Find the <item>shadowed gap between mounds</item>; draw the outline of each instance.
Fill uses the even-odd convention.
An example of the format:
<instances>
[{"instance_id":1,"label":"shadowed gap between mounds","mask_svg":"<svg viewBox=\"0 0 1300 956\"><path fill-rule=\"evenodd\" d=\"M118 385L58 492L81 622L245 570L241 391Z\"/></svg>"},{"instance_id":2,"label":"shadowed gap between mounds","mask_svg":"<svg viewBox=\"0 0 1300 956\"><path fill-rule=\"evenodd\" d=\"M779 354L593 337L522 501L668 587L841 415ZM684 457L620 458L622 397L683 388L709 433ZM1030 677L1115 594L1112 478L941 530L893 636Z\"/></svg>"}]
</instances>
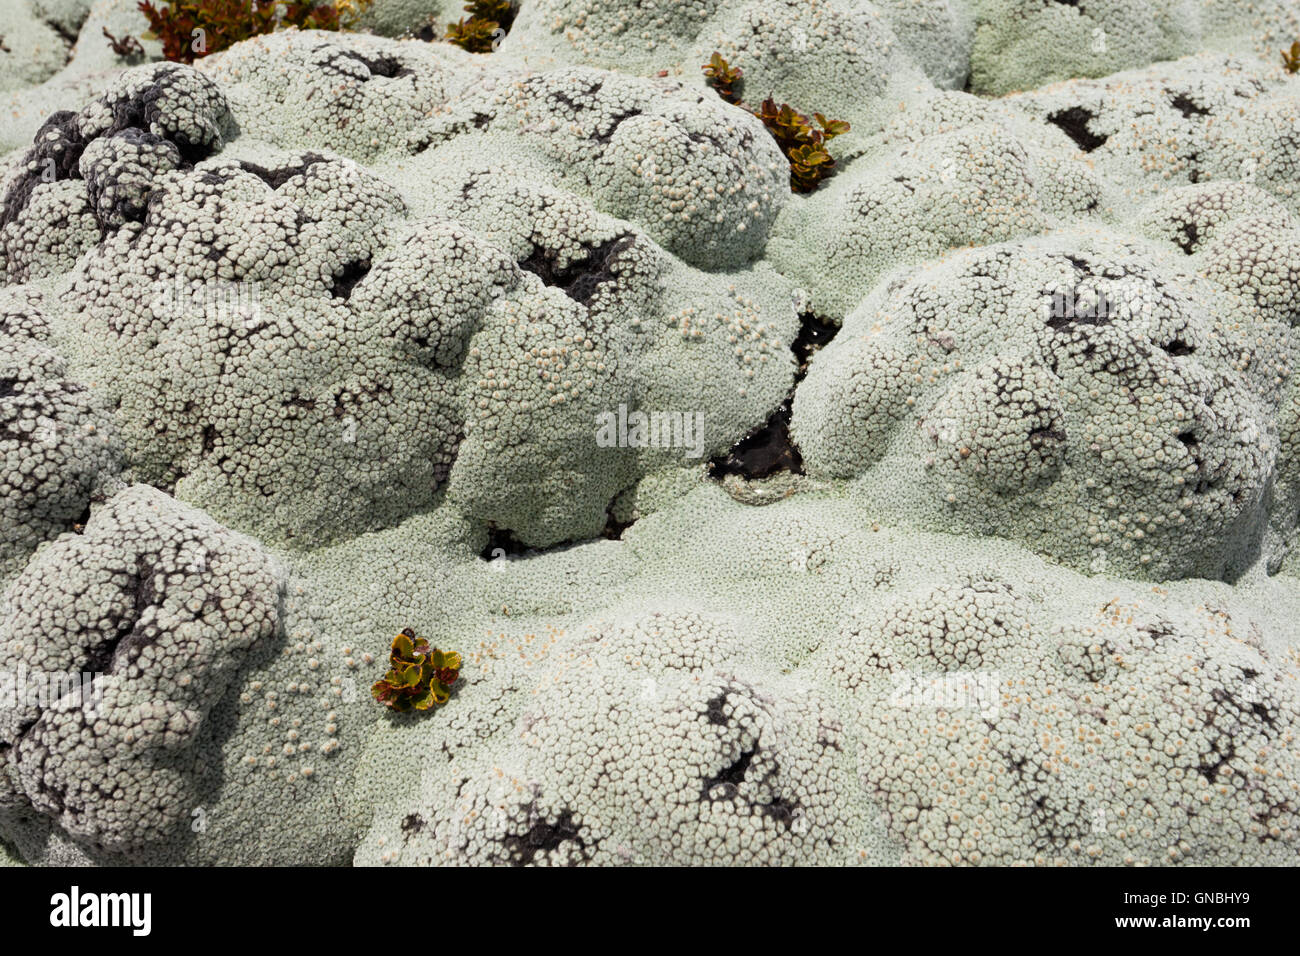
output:
<instances>
[{"instance_id":1,"label":"shadowed gap between mounds","mask_svg":"<svg viewBox=\"0 0 1300 956\"><path fill-rule=\"evenodd\" d=\"M800 314L800 330L790 348L798 364L794 383L786 397L763 424L752 430L724 454L710 460L707 467L711 478L719 481L731 474L749 480L762 479L783 471L804 475L802 456L789 431L790 418L795 391L806 375L814 356L833 339L840 328L809 311Z\"/></svg>"}]
</instances>

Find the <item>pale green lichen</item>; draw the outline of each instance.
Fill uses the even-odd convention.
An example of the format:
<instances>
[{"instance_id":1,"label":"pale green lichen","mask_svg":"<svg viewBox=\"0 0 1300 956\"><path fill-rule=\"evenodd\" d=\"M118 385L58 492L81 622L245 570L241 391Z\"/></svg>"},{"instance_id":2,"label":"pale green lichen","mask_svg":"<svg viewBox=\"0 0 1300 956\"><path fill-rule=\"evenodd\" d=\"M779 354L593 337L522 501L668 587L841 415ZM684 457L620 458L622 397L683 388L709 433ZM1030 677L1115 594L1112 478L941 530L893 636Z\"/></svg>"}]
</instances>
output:
<instances>
[{"instance_id":1,"label":"pale green lichen","mask_svg":"<svg viewBox=\"0 0 1300 956\"><path fill-rule=\"evenodd\" d=\"M131 0L31 0L3 14L20 25L0 53L0 282L0 675L48 675L43 696L0 699L0 864L1297 864L1300 845L1296 615L1300 615L1300 194L1295 189L1300 82L1278 63L1279 38L1300 35L1292 6L1268 1L1047 5L995 0L526 1L495 52L479 55L402 34L459 15L445 0L375 0L361 34L278 31L186 65L116 63L101 35L141 32ZM744 68L741 94L850 122L834 143L836 170L814 193L792 194L789 163L758 118L718 97L699 68L715 51ZM390 676L392 634L408 631L461 659L444 707L399 714L371 696ZM69 55L59 31L90 36Z\"/></svg>"}]
</instances>

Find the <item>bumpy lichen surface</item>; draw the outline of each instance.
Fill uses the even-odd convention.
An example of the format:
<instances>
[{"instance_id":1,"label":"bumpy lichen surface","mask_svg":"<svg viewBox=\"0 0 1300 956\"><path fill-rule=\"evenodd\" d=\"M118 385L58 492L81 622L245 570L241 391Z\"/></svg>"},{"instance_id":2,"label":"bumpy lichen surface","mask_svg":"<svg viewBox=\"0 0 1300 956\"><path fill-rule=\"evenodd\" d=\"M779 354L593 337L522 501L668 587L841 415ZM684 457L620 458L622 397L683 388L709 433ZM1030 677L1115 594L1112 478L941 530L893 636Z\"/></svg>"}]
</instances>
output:
<instances>
[{"instance_id":1,"label":"bumpy lichen surface","mask_svg":"<svg viewBox=\"0 0 1300 956\"><path fill-rule=\"evenodd\" d=\"M131 0L20 0L0 17L0 860L33 864L869 864L1300 864L1300 81L1278 57L1300 34L1300 14L1283 0L1165 0L1085 4L984 0L525 0L490 54L421 38L461 14L450 0L374 0L354 33L276 31L195 62L126 64L103 38L144 32ZM791 194L788 161L757 117L717 96L700 70L715 52L744 71L738 96L848 121L832 173L810 194ZM374 699L397 632L417 635L461 664L439 707L386 708Z\"/></svg>"}]
</instances>

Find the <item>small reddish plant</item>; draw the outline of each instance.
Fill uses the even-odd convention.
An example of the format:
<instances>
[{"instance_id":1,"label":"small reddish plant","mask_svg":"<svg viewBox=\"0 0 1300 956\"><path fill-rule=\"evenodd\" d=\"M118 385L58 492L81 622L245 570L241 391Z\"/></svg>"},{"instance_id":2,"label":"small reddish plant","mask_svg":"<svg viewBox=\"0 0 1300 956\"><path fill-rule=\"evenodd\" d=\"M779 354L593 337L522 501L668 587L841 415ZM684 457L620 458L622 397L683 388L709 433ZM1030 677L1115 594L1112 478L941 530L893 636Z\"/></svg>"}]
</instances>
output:
<instances>
[{"instance_id":1,"label":"small reddish plant","mask_svg":"<svg viewBox=\"0 0 1300 956\"><path fill-rule=\"evenodd\" d=\"M170 0L159 6L150 0L140 0L138 7L150 24L144 39L156 39L162 43L164 57L169 60L188 63L254 36L270 33L282 27L295 26L302 29L339 30L351 25L372 0L228 0Z\"/></svg>"},{"instance_id":2,"label":"small reddish plant","mask_svg":"<svg viewBox=\"0 0 1300 956\"><path fill-rule=\"evenodd\" d=\"M834 170L836 163L825 147L830 140L852 128L847 121L829 120L821 113L814 113L812 119L794 109L788 104L778 104L770 97L764 100L757 111L749 108L740 101L736 86L743 74L742 70L731 66L716 50L709 62L702 67L710 85L726 100L746 110L760 119L786 156L791 168L791 189L796 192L811 192Z\"/></svg>"},{"instance_id":3,"label":"small reddish plant","mask_svg":"<svg viewBox=\"0 0 1300 956\"><path fill-rule=\"evenodd\" d=\"M460 655L454 652L445 652L430 646L428 641L418 636L408 627L398 634L393 642L390 653L390 668L383 679L372 685L372 696L379 702L399 712L429 710L449 700L451 686L457 681L462 662Z\"/></svg>"},{"instance_id":4,"label":"small reddish plant","mask_svg":"<svg viewBox=\"0 0 1300 956\"><path fill-rule=\"evenodd\" d=\"M138 62L144 58L145 54L143 47L138 39L129 35L122 37L115 36L104 26L102 32L115 55L131 63Z\"/></svg>"},{"instance_id":5,"label":"small reddish plant","mask_svg":"<svg viewBox=\"0 0 1300 956\"><path fill-rule=\"evenodd\" d=\"M501 38L507 34L516 16L516 11L511 0L468 0L463 9L471 16L462 19L457 23L447 25L445 40L473 53L489 53L494 51Z\"/></svg>"},{"instance_id":6,"label":"small reddish plant","mask_svg":"<svg viewBox=\"0 0 1300 956\"><path fill-rule=\"evenodd\" d=\"M1289 50L1283 50L1281 54L1285 71L1290 74L1295 74L1300 72L1300 41L1294 41Z\"/></svg>"},{"instance_id":7,"label":"small reddish plant","mask_svg":"<svg viewBox=\"0 0 1300 956\"><path fill-rule=\"evenodd\" d=\"M737 88L743 76L743 71L739 68L734 68L715 50L709 62L702 67L704 73L710 84L724 100L736 105L740 105L740 96Z\"/></svg>"},{"instance_id":8,"label":"small reddish plant","mask_svg":"<svg viewBox=\"0 0 1300 956\"><path fill-rule=\"evenodd\" d=\"M762 121L787 157L791 166L791 188L797 192L810 192L834 170L835 162L826 149L825 144L835 137L849 130L851 125L847 121L827 120L822 113L814 113L812 120L785 104L777 104L769 97L754 114Z\"/></svg>"}]
</instances>

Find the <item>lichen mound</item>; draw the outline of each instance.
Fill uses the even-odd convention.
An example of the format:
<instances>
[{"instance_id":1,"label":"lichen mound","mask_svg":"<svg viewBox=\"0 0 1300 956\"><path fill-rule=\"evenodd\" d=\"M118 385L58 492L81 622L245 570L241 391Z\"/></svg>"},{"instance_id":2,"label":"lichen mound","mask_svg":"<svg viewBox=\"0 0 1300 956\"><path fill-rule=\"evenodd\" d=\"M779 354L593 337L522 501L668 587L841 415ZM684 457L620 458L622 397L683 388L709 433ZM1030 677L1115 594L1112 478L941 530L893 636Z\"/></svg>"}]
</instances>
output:
<instances>
[{"instance_id":1,"label":"lichen mound","mask_svg":"<svg viewBox=\"0 0 1300 956\"><path fill-rule=\"evenodd\" d=\"M1300 33L1296 4L1277 0L600 0L518 0L478 53L443 40L460 0L372 0L343 31L276 29L183 63L165 61L134 0L15 0L0 11L0 864L17 866L1300 865L1300 78L1280 54Z\"/></svg>"}]
</instances>

